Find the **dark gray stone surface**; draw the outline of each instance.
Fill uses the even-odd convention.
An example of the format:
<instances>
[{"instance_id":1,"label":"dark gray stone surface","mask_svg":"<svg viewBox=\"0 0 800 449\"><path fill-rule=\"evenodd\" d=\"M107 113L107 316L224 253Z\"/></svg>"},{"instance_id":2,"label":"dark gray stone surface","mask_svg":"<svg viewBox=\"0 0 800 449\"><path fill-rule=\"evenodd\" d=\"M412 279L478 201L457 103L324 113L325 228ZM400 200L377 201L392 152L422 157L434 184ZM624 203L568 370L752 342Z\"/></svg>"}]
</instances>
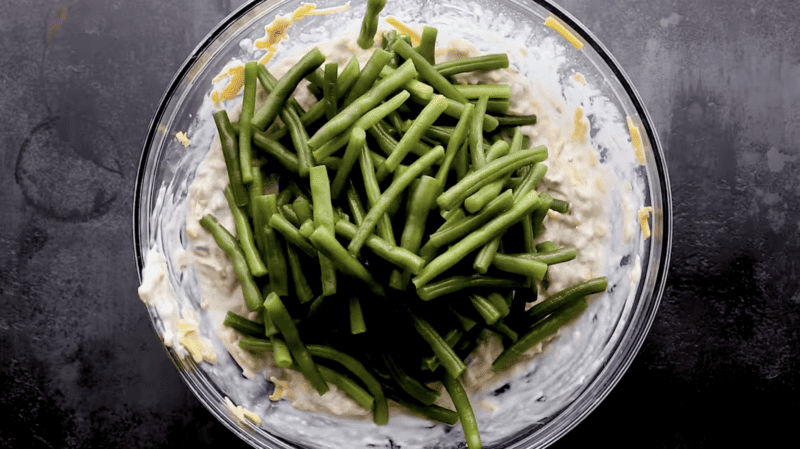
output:
<instances>
[{"instance_id":1,"label":"dark gray stone surface","mask_svg":"<svg viewBox=\"0 0 800 449\"><path fill-rule=\"evenodd\" d=\"M135 172L149 120L170 79L197 42L242 1L37 1L0 3L0 209L0 401L0 447L188 447L245 446L204 409L181 382L154 335L145 310L135 294L138 282L132 249L131 208ZM800 27L800 3L790 0L713 1L697 0L588 2L563 0L562 4L612 51L642 95L663 143L672 181L675 228L671 271L661 307L648 338L627 374L598 409L553 447L611 443L617 447L709 447L780 442L790 437L798 407L800 298L798 255L800 248Z\"/></svg>"}]
</instances>

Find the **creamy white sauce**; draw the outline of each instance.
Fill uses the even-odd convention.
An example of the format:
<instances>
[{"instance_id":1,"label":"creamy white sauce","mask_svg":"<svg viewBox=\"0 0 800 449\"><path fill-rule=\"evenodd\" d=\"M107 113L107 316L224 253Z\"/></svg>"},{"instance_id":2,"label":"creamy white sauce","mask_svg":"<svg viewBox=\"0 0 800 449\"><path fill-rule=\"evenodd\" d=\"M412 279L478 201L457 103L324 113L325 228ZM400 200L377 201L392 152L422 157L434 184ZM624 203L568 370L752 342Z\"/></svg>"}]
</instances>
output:
<instances>
[{"instance_id":1,"label":"creamy white sauce","mask_svg":"<svg viewBox=\"0 0 800 449\"><path fill-rule=\"evenodd\" d=\"M549 151L547 176L539 189L571 202L569 214L549 213L545 219L546 231L537 241L551 240L560 245L578 247L578 259L548 269L549 291L539 291L542 297L585 279L605 275L620 290L614 295L598 295L590 300L590 308L578 321L563 328L552 342L530 349L512 369L494 373L490 364L502 349L494 336L484 335L485 342L470 357L464 382L477 416L481 435L486 444L498 440L557 413L591 380L611 349L606 343L619 334L618 322L626 320L641 272L639 257L620 270L620 257L630 252L632 214L626 212L643 201L628 188L620 194L620 180L636 161L621 154L631 148L625 140L627 131L618 111L582 74L561 75L571 62L565 54L564 42L545 37L535 48L508 47L511 69L484 74L459 76L463 81L507 83L512 86L512 113L537 115L537 125L522 127L534 145L545 145ZM161 210L153 216L164 231L156 236L148 253L139 294L144 302L156 310L164 343L184 357L191 354L181 343L180 323L197 323L201 343L216 352L216 363L200 363L200 368L225 394L229 410L241 419L243 411L261 418L260 428L319 447L361 447L370 444L385 445L388 438L405 448L452 444L463 438L460 428L434 425L392 406L390 425L379 427L371 423L371 414L334 387L325 396L319 396L299 373L278 368L269 356L256 356L237 347L239 334L221 325L228 310L251 318L229 260L197 220L210 213L235 235L235 228L223 194L227 173L211 115L217 107L228 107L232 121L238 117L237 99L216 105L207 97L197 114L197 123L189 133L192 150L205 153L180 210ZM354 53L363 66L370 54L356 46L354 35L318 47L332 60L344 65ZM446 40L440 24L437 61L478 54L482 51L463 39ZM283 58L269 68L279 78L305 51L296 56ZM294 95L308 106L313 99L302 83ZM183 227L184 242L167 242L163 235L178 235ZM170 263L164 254L172 254L171 271L180 273L180 281L169 281ZM438 403L453 408L445 392ZM492 393L507 384L504 395ZM608 153L601 164L601 145Z\"/></svg>"}]
</instances>

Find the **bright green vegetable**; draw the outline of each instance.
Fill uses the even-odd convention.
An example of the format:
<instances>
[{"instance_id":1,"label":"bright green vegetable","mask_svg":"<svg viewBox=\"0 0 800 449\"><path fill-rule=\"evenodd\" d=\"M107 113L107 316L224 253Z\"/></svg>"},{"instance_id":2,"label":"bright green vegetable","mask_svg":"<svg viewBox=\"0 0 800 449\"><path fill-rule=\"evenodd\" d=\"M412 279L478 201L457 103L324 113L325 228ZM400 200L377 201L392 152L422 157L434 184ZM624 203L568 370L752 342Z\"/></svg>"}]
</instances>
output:
<instances>
[{"instance_id":1,"label":"bright green vegetable","mask_svg":"<svg viewBox=\"0 0 800 449\"><path fill-rule=\"evenodd\" d=\"M246 206L249 200L248 192L243 183L238 146L238 140L234 129L225 110L220 110L213 115L218 132L229 179L229 185L234 196L236 205L241 207Z\"/></svg>"},{"instance_id":2,"label":"bright green vegetable","mask_svg":"<svg viewBox=\"0 0 800 449\"><path fill-rule=\"evenodd\" d=\"M237 232L239 243L245 256L249 269L254 277L260 277L267 274L267 268L257 250L252 230L247 216L243 210L235 204L235 200L230 188L225 188L225 197L233 217L235 228Z\"/></svg>"},{"instance_id":3,"label":"bright green vegetable","mask_svg":"<svg viewBox=\"0 0 800 449\"><path fill-rule=\"evenodd\" d=\"M243 100L240 117L241 126L238 138L238 142L242 180L243 184L249 184L253 182L252 132L252 126L250 122L254 114L256 93L258 68L259 64L255 61L249 61L245 63L244 74Z\"/></svg>"},{"instance_id":4,"label":"bright green vegetable","mask_svg":"<svg viewBox=\"0 0 800 449\"><path fill-rule=\"evenodd\" d=\"M261 107L255 113L252 120L253 126L261 130L266 129L275 119L285 103L300 81L323 64L325 60L325 56L315 47L302 58L293 67L289 69L285 76L280 79L273 90L268 95Z\"/></svg>"},{"instance_id":5,"label":"bright green vegetable","mask_svg":"<svg viewBox=\"0 0 800 449\"><path fill-rule=\"evenodd\" d=\"M204 229L211 233L218 245L228 256L231 260L235 274L241 285L244 298L248 308L251 310L259 310L263 301L262 297L248 266L243 252L237 240L229 231L219 224L214 216L210 215L206 215L198 221Z\"/></svg>"},{"instance_id":6,"label":"bright green vegetable","mask_svg":"<svg viewBox=\"0 0 800 449\"><path fill-rule=\"evenodd\" d=\"M402 191L407 188L411 181L420 175L431 166L441 160L444 156L444 150L441 146L437 146L433 150L410 165L407 171L392 183L381 195L378 201L372 206L356 234L349 244L348 249L353 255L358 253L380 218L383 216L390 206L391 202L395 201Z\"/></svg>"},{"instance_id":7,"label":"bright green vegetable","mask_svg":"<svg viewBox=\"0 0 800 449\"><path fill-rule=\"evenodd\" d=\"M357 41L359 46L364 49L370 49L374 44L374 38L377 31L380 11L381 12L386 4L386 0L369 0L367 3L367 10L362 21L361 30Z\"/></svg>"}]
</instances>

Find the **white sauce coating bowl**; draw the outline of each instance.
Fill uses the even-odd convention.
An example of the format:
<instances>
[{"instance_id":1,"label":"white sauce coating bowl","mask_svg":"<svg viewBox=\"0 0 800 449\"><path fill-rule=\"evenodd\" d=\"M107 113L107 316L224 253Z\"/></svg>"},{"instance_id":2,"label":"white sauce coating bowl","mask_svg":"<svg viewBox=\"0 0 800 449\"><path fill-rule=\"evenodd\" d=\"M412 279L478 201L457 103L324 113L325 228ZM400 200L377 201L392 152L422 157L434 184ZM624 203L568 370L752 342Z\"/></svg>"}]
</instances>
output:
<instances>
[{"instance_id":1,"label":"white sauce coating bowl","mask_svg":"<svg viewBox=\"0 0 800 449\"><path fill-rule=\"evenodd\" d=\"M576 425L602 401L627 369L644 340L655 315L665 284L672 238L671 200L666 164L654 127L634 87L609 52L580 23L550 1L494 0L465 1L389 0L380 19L391 16L416 29L425 24L439 28L439 39L465 38L484 52L510 52L512 67L538 86L545 86L570 119L578 105L588 121L589 143L607 176L602 192L609 218L603 263L610 290L590 302L589 309L534 358L519 365L502 381L491 383L471 397L485 447L536 448L548 446ZM271 402L264 398L272 390L269 381L245 379L205 319L195 271L186 266L185 253L189 244L184 224L188 191L216 133L211 117L200 117L197 113L207 106L213 78L232 60L253 60L264 54L253 50L252 41L264 35L263 28L276 17L291 14L302 1L269 1L249 3L230 15L201 42L174 77L153 118L143 149L134 198L134 246L141 281L148 252L154 250L165 256L164 283L174 293L174 304L148 305L153 325L186 384L220 421L252 446L268 448L322 447L393 447L446 448L464 446L460 426L451 427L393 413L389 426L377 427L371 421L300 411L283 401ZM343 12L306 18L288 28L289 39L280 43L277 60L348 33L358 32L366 2L359 2ZM217 364L195 363L175 342L174 330L166 321L193 316L200 324L201 337L210 339L217 353ZM261 427L236 417L225 398L262 416ZM636 210L651 205L651 238L641 236ZM645 157L643 165L636 160L627 118L638 128ZM583 48L579 49L545 22L549 16L572 33ZM193 144L185 148L174 135L185 130ZM317 1L318 9L342 5L340 1Z\"/></svg>"}]
</instances>

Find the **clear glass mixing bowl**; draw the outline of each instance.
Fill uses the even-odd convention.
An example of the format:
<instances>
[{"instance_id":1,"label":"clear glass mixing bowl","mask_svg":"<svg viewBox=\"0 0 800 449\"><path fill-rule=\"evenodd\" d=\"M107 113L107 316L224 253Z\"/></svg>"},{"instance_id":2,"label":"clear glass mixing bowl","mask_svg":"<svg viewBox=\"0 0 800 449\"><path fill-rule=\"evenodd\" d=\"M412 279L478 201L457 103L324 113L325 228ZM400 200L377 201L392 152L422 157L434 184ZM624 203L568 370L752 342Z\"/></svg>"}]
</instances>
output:
<instances>
[{"instance_id":1,"label":"clear glass mixing bowl","mask_svg":"<svg viewBox=\"0 0 800 449\"><path fill-rule=\"evenodd\" d=\"M627 369L648 333L664 289L672 238L671 198L665 160L654 127L638 94L613 57L589 31L559 6L544 0L482 0L459 2L440 0L389 0L381 17L393 16L407 24L437 26L451 37L464 37L486 52L548 44L553 52L538 52L558 64L546 64L565 86L577 72L583 75L590 90L564 89L561 96L584 95L591 126L590 135L601 162L622 182L607 189L612 211L620 211L627 181L632 187L628 197L633 204L653 206L651 239L644 239L637 233L632 242L622 244L622 214L613 212L609 236L611 255L607 274L612 288L578 320L600 323L587 332L563 335L547 348L518 380L539 384L526 395L497 396L502 413L477 411L486 447L509 448L546 447L575 426L603 400ZM185 268L174 257L186 244L185 229L175 225L184 217L187 191L205 151L185 149L175 138L174 132L188 130L193 142L213 139L213 120L195 115L210 92L212 78L233 58L253 58L247 48L276 16L290 14L301 1L265 1L246 4L221 22L195 49L172 80L155 113L143 148L134 197L134 241L137 267L141 275L147 251L154 247L166 255L169 279L181 305L201 313L198 295ZM269 405L260 428L237 420L230 412L223 398L229 397L237 404L252 408L251 399L227 381L226 377L241 377L234 366L223 369L195 363L165 346L187 386L224 425L254 447L280 448L337 446L330 441L356 435L374 447L411 446L391 432L409 432L405 419L398 427L379 428L371 424L299 412L278 403ZM365 2L352 2L350 9L337 14L308 17L288 28L289 40L281 43L279 57L358 29L365 10ZM447 432L444 426L411 420L423 447L442 448L464 445L459 428ZM625 118L629 116L640 129L646 160L643 166L635 162ZM584 45L578 49L544 23L549 16L567 28ZM154 327L161 337L164 327L157 309L148 307ZM604 117L589 114L594 103L617 111ZM523 74L533 73L542 60L518 67ZM301 435L303 423L313 423L319 434ZM317 2L319 8L339 6L341 2L324 0ZM360 447L357 441L351 440L346 447ZM607 132L620 136L608 140Z\"/></svg>"}]
</instances>

